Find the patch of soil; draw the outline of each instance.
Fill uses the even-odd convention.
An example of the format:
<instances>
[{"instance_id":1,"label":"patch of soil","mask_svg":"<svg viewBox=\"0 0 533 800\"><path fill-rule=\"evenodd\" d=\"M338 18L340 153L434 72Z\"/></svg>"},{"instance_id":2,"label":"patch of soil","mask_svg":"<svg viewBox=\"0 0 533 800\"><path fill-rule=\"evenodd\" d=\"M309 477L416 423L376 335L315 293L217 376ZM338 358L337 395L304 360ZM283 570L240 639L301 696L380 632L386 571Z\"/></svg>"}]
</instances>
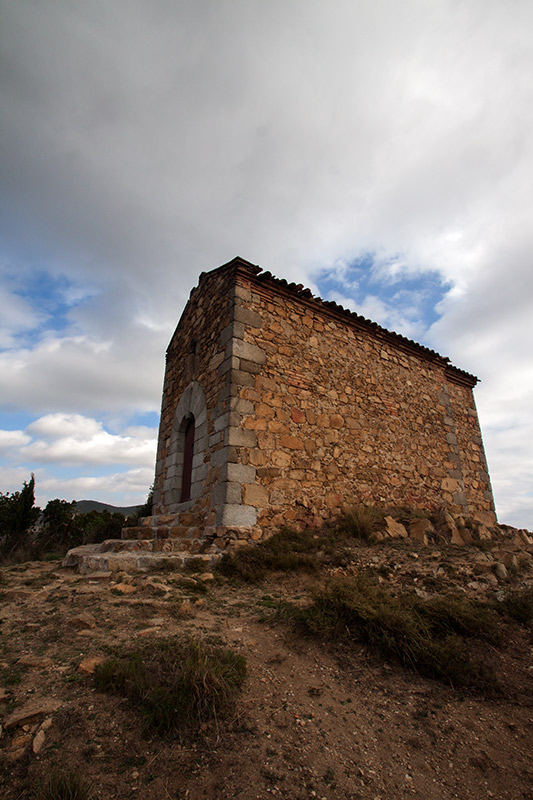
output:
<instances>
[{"instance_id":1,"label":"patch of soil","mask_svg":"<svg viewBox=\"0 0 533 800\"><path fill-rule=\"evenodd\" d=\"M75 770L87 782L92 800L138 800L258 798L386 800L401 798L478 800L483 797L511 800L532 800L533 770L530 763L533 668L531 633L519 626L507 625L508 642L502 652L486 647L486 656L495 666L506 692L496 699L464 693L385 664L361 646L351 648L328 646L296 637L286 626L268 620L269 609L279 599L305 604L317 577L277 576L256 586L233 586L223 581L206 581L207 590L174 574L143 576L78 575L55 565L35 563L0 570L0 711L1 729L0 796L8 800L30 797L31 787L54 766ZM202 739L186 742L142 739L138 713L125 699L96 691L91 670L117 646L188 633L228 645L247 657L248 674L235 716L206 729ZM476 554L460 548L436 555L434 549L393 545L359 546L353 553L355 567L373 568L384 582L436 592L434 581L475 595L502 590L489 581L485 588L468 566Z\"/></svg>"}]
</instances>

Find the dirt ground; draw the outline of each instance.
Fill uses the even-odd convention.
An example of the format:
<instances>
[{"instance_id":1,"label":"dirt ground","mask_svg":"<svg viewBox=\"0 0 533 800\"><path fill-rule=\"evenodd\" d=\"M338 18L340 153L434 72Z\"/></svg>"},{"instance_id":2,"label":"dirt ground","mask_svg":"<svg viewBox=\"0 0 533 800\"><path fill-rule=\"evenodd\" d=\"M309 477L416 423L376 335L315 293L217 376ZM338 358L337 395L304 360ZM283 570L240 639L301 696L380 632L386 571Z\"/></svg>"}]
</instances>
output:
<instances>
[{"instance_id":1,"label":"dirt ground","mask_svg":"<svg viewBox=\"0 0 533 800\"><path fill-rule=\"evenodd\" d=\"M312 578L280 575L257 586L234 586L222 580L206 580L207 592L200 593L194 583L179 582L176 575L79 575L54 563L29 563L0 570L0 797L9 800L31 797L31 787L54 766L76 770L89 786L93 800L138 800L252 798L391 800L398 798L478 800L482 797L513 800L533 799L531 752L533 663L531 631L509 625L506 648L500 653L485 645L485 656L495 667L507 692L501 697L489 699L459 691L383 663L361 646L349 651L296 637L286 626L268 620L269 608L279 598L305 603ZM187 632L217 640L244 654L249 669L235 717L206 732L206 739L186 744L141 737L138 712L124 699L95 691L93 673L95 660L105 658L116 645L146 641L146 637L175 636ZM356 562L378 567L387 579L422 587L466 577L464 548L453 548L444 556L424 547L408 550L399 546L359 547ZM468 591L497 591L502 588L473 580Z\"/></svg>"}]
</instances>

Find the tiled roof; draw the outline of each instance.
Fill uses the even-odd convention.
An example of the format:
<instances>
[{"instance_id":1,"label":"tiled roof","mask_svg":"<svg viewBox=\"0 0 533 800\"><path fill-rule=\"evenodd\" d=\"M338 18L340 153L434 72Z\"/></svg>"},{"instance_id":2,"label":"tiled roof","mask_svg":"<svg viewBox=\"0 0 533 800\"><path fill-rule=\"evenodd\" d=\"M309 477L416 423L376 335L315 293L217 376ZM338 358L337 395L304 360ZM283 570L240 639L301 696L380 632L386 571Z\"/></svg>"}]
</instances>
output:
<instances>
[{"instance_id":1,"label":"tiled roof","mask_svg":"<svg viewBox=\"0 0 533 800\"><path fill-rule=\"evenodd\" d=\"M333 301L327 301L313 295L310 289L306 288L301 284L291 283L284 279L277 278L270 271L266 271L239 256L211 272L229 268L235 268L244 272L256 282L271 287L276 290L281 291L320 308L330 314L344 319L357 327L365 329L405 351L417 354L425 359L442 365L445 369L446 375L453 381L472 386L479 382L477 377L452 365L448 357L444 357L435 351L393 331L388 330L377 323L367 319L360 315L347 309Z\"/></svg>"}]
</instances>

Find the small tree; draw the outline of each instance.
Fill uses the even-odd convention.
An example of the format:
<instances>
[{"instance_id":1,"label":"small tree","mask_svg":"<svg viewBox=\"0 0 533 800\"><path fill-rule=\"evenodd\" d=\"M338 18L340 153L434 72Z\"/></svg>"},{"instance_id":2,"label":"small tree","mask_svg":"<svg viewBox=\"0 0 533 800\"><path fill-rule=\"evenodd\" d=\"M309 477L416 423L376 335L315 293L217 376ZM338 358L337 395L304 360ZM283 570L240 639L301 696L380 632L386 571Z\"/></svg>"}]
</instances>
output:
<instances>
[{"instance_id":1,"label":"small tree","mask_svg":"<svg viewBox=\"0 0 533 800\"><path fill-rule=\"evenodd\" d=\"M13 493L0 494L0 557L4 558L12 554L16 549L24 547L27 534L38 518L40 511L35 505L35 497L34 493L35 481L33 473L29 482L25 481L21 490Z\"/></svg>"},{"instance_id":2,"label":"small tree","mask_svg":"<svg viewBox=\"0 0 533 800\"><path fill-rule=\"evenodd\" d=\"M150 487L146 502L139 509L137 513L137 517L139 518L152 515L153 498L154 490L154 486L153 483Z\"/></svg>"},{"instance_id":3,"label":"small tree","mask_svg":"<svg viewBox=\"0 0 533 800\"><path fill-rule=\"evenodd\" d=\"M39 549L44 552L49 552L53 550L61 551L74 545L72 543L74 511L75 504L64 500L55 499L48 502L43 512L42 521L42 529L39 539Z\"/></svg>"}]
</instances>

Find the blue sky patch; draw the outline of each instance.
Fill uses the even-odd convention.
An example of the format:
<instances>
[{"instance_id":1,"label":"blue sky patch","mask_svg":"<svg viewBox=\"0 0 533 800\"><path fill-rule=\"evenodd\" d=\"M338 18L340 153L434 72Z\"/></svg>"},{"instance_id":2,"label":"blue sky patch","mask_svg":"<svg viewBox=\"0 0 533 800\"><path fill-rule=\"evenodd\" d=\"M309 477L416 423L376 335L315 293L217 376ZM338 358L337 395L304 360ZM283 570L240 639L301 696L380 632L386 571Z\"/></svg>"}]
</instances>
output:
<instances>
[{"instance_id":1,"label":"blue sky patch","mask_svg":"<svg viewBox=\"0 0 533 800\"><path fill-rule=\"evenodd\" d=\"M375 253L365 253L350 262L337 265L317 276L316 281L321 298L334 300L343 306L343 297L346 301L346 307L368 317L367 309L373 306L380 307L382 319L371 319L404 335L413 336L413 326L420 338L439 317L436 307L450 288L437 271L422 271L410 269L399 257L385 260L379 259Z\"/></svg>"}]
</instances>

